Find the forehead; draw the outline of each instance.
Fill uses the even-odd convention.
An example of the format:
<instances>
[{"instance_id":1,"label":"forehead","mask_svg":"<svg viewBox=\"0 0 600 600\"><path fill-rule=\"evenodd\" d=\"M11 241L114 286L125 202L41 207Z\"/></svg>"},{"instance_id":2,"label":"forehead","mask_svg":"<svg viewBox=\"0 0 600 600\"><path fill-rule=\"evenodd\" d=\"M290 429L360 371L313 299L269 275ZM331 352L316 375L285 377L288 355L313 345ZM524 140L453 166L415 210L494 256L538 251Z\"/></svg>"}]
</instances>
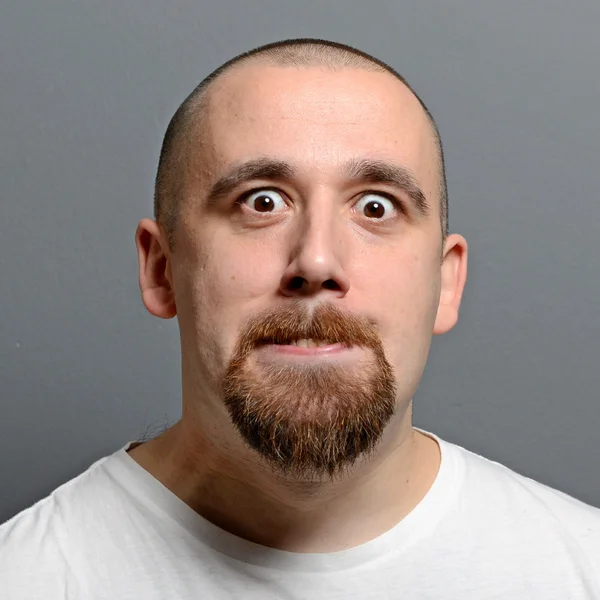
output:
<instances>
[{"instance_id":1,"label":"forehead","mask_svg":"<svg viewBox=\"0 0 600 600\"><path fill-rule=\"evenodd\" d=\"M261 156L268 156L288 161L300 170L305 168L313 173L324 172L355 159L384 159L411 168L426 188L435 184L436 149L431 126L419 102L409 89L389 73L350 68L335 70L317 67L283 67L251 62L222 75L210 86L202 132L206 149L210 148L211 171Z\"/></svg>"}]
</instances>

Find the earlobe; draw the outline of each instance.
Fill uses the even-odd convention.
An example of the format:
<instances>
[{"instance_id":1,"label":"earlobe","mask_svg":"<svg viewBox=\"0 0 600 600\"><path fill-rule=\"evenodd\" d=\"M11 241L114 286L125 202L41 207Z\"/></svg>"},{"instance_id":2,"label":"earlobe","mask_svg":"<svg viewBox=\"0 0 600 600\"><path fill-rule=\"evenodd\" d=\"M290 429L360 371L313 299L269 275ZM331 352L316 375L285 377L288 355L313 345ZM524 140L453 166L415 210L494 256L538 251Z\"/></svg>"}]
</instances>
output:
<instances>
[{"instance_id":1,"label":"earlobe","mask_svg":"<svg viewBox=\"0 0 600 600\"><path fill-rule=\"evenodd\" d=\"M147 310L156 317L167 319L176 316L176 307L171 273L170 254L166 237L157 223L150 219L143 219L138 225L135 238L138 255L139 271L139 283L143 302Z\"/></svg>"},{"instance_id":2,"label":"earlobe","mask_svg":"<svg viewBox=\"0 0 600 600\"><path fill-rule=\"evenodd\" d=\"M433 330L433 334L442 334L451 330L457 322L459 309L467 277L467 266L468 248L466 240L458 234L452 234L447 238L444 250L444 255L441 267L441 289L437 315Z\"/></svg>"}]
</instances>

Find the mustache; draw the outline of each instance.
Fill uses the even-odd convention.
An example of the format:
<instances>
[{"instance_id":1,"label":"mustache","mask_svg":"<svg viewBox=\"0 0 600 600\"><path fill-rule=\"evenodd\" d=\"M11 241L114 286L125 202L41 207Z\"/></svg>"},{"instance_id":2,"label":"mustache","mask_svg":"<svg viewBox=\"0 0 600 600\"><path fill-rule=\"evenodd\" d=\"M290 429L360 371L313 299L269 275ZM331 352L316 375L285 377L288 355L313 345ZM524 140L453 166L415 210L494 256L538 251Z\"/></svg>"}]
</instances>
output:
<instances>
[{"instance_id":1,"label":"mustache","mask_svg":"<svg viewBox=\"0 0 600 600\"><path fill-rule=\"evenodd\" d=\"M328 302L320 304L310 311L307 306L298 303L263 312L247 321L240 334L237 346L240 354L245 355L257 346L265 344L286 344L301 339L309 339L325 341L329 343L374 348L379 348L381 343L376 326L366 318L354 315Z\"/></svg>"}]
</instances>

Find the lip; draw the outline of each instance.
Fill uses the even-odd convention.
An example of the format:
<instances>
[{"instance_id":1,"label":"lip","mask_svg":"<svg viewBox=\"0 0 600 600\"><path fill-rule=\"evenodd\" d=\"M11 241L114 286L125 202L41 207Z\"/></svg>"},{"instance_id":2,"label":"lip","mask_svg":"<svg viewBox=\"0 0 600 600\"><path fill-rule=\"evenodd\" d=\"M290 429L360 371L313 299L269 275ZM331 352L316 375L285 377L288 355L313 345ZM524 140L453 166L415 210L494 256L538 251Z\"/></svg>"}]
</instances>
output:
<instances>
[{"instance_id":1,"label":"lip","mask_svg":"<svg viewBox=\"0 0 600 600\"><path fill-rule=\"evenodd\" d=\"M333 364L355 366L364 358L366 350L359 346L348 346L336 343L324 346L309 348L288 345L270 344L259 345L255 350L255 356L258 363L269 364L277 363L286 365L296 363L327 364Z\"/></svg>"},{"instance_id":2,"label":"lip","mask_svg":"<svg viewBox=\"0 0 600 600\"><path fill-rule=\"evenodd\" d=\"M260 347L265 351L284 355L301 356L322 356L334 354L349 350L351 348L339 343L322 346L312 347L304 347L285 344L266 344Z\"/></svg>"}]
</instances>

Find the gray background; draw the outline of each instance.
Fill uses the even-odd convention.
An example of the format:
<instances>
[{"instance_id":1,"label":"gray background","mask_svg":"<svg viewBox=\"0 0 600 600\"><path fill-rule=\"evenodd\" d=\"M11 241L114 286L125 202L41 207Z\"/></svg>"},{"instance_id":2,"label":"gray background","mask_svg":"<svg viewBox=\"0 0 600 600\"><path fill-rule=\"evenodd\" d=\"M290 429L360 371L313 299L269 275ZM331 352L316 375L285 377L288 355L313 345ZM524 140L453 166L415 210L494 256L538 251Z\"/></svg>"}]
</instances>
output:
<instances>
[{"instance_id":1,"label":"gray background","mask_svg":"<svg viewBox=\"0 0 600 600\"><path fill-rule=\"evenodd\" d=\"M172 112L201 78L231 56L255 46L287 37L323 37L355 45L392 64L408 78L436 115L447 149L451 230L463 233L470 244L470 274L459 324L450 334L437 338L415 403L416 424L587 502L600 506L600 414L598 403L600 384L600 267L598 244L600 237L600 119L600 3L596 0L541 0L489 2L478 0L399 1L195 0L78 0L3 0L0 15L0 520L6 519L107 453L180 415L179 348L176 321L159 321L146 313L139 297L134 232L139 218L151 215L153 180L161 139Z\"/></svg>"}]
</instances>

